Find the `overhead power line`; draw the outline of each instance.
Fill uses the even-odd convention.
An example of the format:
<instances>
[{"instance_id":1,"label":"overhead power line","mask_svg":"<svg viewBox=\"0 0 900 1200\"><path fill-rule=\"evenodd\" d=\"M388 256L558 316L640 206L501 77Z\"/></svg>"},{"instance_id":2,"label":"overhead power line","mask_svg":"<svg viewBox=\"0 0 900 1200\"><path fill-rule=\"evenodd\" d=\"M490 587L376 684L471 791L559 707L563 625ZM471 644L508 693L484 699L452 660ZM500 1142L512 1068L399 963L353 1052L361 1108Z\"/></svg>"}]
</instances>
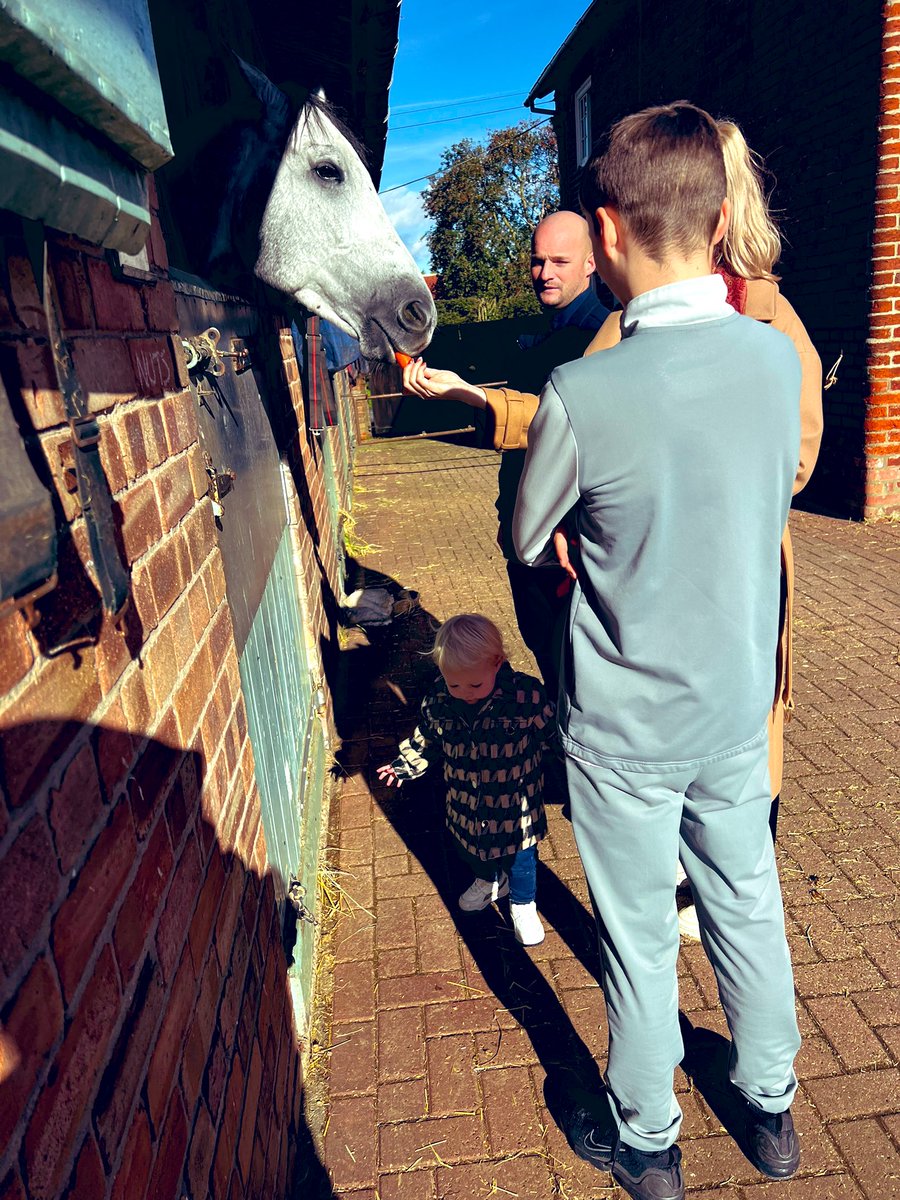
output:
<instances>
[{"instance_id":1,"label":"overhead power line","mask_svg":"<svg viewBox=\"0 0 900 1200\"><path fill-rule=\"evenodd\" d=\"M487 115L515 111L524 106L513 106L498 109L460 115L450 118L446 118L399 126L389 127L389 132L398 132L402 130L414 129L444 123L450 123L458 121L473 119Z\"/></svg>"},{"instance_id":2,"label":"overhead power line","mask_svg":"<svg viewBox=\"0 0 900 1200\"><path fill-rule=\"evenodd\" d=\"M433 178L433 177L440 172L435 171L427 175L422 176L391 187L383 190L379 191L378 195L384 195L396 190L409 186L414 183Z\"/></svg>"},{"instance_id":3,"label":"overhead power line","mask_svg":"<svg viewBox=\"0 0 900 1200\"><path fill-rule=\"evenodd\" d=\"M397 190L410 186L415 183L430 179L441 173L439 169L426 175L412 179L403 183L379 191L378 195L384 195ZM545 117L529 125L523 132L527 132L550 122L550 117ZM461 162L468 161L478 156L471 154L457 161Z\"/></svg>"},{"instance_id":4,"label":"overhead power line","mask_svg":"<svg viewBox=\"0 0 900 1200\"><path fill-rule=\"evenodd\" d=\"M474 97L460 98L453 101L426 103L420 106L413 106L401 105L391 111L405 116L413 113L429 111L450 107L454 107L472 103L477 103L516 96L520 96L526 92L524 88L511 92L485 95Z\"/></svg>"}]
</instances>

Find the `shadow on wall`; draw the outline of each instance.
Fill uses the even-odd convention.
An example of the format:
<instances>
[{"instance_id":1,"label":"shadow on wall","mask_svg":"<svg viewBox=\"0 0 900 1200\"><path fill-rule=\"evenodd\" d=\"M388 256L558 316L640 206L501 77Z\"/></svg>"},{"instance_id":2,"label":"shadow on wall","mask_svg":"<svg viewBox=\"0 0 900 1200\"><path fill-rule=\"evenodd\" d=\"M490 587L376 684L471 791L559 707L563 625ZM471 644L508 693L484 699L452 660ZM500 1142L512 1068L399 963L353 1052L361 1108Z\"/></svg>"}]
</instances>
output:
<instances>
[{"instance_id":1,"label":"shadow on wall","mask_svg":"<svg viewBox=\"0 0 900 1200\"><path fill-rule=\"evenodd\" d=\"M0 1106L0 1194L42 1200L68 1195L120 1200L279 1197L329 1200L334 1195L305 1121L300 1060L273 876L268 872L258 806L243 804L240 771L228 805L218 770L208 773L201 753L97 724L39 721L3 726L0 736ZM38 761L50 764L42 792L32 786Z\"/></svg>"}]
</instances>

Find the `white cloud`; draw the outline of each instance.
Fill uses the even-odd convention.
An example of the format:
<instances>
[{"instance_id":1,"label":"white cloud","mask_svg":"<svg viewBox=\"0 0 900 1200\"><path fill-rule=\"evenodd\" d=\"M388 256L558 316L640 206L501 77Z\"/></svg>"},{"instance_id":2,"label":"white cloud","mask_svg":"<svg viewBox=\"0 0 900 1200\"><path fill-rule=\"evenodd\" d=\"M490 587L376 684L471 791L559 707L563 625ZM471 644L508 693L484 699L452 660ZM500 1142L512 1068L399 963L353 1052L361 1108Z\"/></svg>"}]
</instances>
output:
<instances>
[{"instance_id":1,"label":"white cloud","mask_svg":"<svg viewBox=\"0 0 900 1200\"><path fill-rule=\"evenodd\" d=\"M382 195L383 204L388 216L401 239L408 248L420 269L426 272L429 268L429 253L425 238L430 226L429 220L422 208L421 195L410 188L404 187Z\"/></svg>"}]
</instances>

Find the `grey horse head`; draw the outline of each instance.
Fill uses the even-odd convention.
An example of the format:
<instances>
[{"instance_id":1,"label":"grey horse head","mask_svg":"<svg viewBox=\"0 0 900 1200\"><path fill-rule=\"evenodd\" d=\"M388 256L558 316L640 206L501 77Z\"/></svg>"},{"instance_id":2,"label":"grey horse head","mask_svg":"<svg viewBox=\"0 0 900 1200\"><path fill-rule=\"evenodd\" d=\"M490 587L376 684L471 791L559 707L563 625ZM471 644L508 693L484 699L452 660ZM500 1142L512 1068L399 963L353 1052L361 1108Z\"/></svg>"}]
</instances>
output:
<instances>
[{"instance_id":1,"label":"grey horse head","mask_svg":"<svg viewBox=\"0 0 900 1200\"><path fill-rule=\"evenodd\" d=\"M377 195L358 143L335 115L322 95L310 94L297 113L284 94L256 69L241 61L240 66L262 106L262 122L251 128L245 127L238 138L226 196L215 231L211 259L223 259L241 245L249 268L264 283L358 339L365 357L390 361L395 349L414 356L428 345L437 321L432 297L411 255L397 235ZM263 210L257 227L248 229L247 215Z\"/></svg>"}]
</instances>

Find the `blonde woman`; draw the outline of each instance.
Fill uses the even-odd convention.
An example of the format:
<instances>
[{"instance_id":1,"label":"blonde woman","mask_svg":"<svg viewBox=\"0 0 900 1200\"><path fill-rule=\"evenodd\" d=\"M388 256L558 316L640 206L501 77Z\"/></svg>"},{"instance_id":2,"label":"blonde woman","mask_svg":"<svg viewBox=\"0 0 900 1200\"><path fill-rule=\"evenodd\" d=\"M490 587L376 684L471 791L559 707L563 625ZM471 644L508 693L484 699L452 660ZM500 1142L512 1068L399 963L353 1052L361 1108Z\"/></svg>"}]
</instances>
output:
<instances>
[{"instance_id":1,"label":"blonde woman","mask_svg":"<svg viewBox=\"0 0 900 1200\"><path fill-rule=\"evenodd\" d=\"M768 209L764 190L762 161L748 145L738 125L722 119L718 122L725 166L731 215L727 232L719 246L715 270L724 277L728 287L728 301L737 311L773 326L792 338L802 366L800 459L793 489L795 496L808 482L817 458L822 435L822 371L820 359L798 315L780 291L773 269L781 256L781 237ZM776 664L776 683L769 723L769 765L773 800L769 824L775 837L783 769L783 727L792 709L792 644L793 560L790 535L786 527L781 548L782 578L782 621ZM586 354L609 348L620 340L619 312L609 318L588 347ZM679 922L682 933L691 938L699 937L695 908L691 904L679 910ZM565 544L558 534L558 552ZM679 882L685 877L679 865Z\"/></svg>"},{"instance_id":2,"label":"blonde woman","mask_svg":"<svg viewBox=\"0 0 900 1200\"><path fill-rule=\"evenodd\" d=\"M762 160L748 145L739 127L731 121L719 120L718 124L725 166L731 217L714 266L728 284L728 300L736 310L773 326L791 337L800 358L803 374L801 401L801 451L794 492L798 493L808 482L817 458L822 434L822 372L820 359L799 317L779 289L778 277L772 272L780 257L782 246L780 234L769 212L764 190ZM619 311L610 316L587 348L586 355L615 345L620 339L620 315Z\"/></svg>"},{"instance_id":3,"label":"blonde woman","mask_svg":"<svg viewBox=\"0 0 900 1200\"><path fill-rule=\"evenodd\" d=\"M793 490L796 495L808 482L817 458L822 435L822 371L820 359L800 319L778 287L778 278L772 271L781 254L781 238L769 212L764 191L761 159L751 150L738 126L729 120L718 121L732 211L728 229L720 247L715 268L727 281L729 302L738 311L773 326L791 337L802 365L800 460ZM774 798L779 795L782 776L783 745L781 735L785 711L791 710L790 613L793 575L790 537L786 529L782 549L784 606L786 610L779 655L778 674L772 717L773 733L770 765ZM620 341L619 313L612 314L587 348L586 355L609 347Z\"/></svg>"}]
</instances>

